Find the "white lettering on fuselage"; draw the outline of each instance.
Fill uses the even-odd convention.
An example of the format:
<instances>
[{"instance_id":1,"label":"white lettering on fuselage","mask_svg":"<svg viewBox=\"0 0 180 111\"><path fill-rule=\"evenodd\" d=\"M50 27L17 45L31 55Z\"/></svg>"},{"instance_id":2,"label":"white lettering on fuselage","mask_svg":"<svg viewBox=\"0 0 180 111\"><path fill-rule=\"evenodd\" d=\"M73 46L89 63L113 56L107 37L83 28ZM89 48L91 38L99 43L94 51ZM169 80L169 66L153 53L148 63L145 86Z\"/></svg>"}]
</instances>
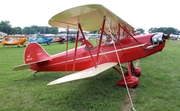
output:
<instances>
[{"instance_id":1,"label":"white lettering on fuselage","mask_svg":"<svg viewBox=\"0 0 180 111\"><path fill-rule=\"evenodd\" d=\"M37 55L41 55L43 53L37 53Z\"/></svg>"},{"instance_id":2,"label":"white lettering on fuselage","mask_svg":"<svg viewBox=\"0 0 180 111\"><path fill-rule=\"evenodd\" d=\"M26 59L26 61L30 61L33 60L30 56L29 54Z\"/></svg>"}]
</instances>

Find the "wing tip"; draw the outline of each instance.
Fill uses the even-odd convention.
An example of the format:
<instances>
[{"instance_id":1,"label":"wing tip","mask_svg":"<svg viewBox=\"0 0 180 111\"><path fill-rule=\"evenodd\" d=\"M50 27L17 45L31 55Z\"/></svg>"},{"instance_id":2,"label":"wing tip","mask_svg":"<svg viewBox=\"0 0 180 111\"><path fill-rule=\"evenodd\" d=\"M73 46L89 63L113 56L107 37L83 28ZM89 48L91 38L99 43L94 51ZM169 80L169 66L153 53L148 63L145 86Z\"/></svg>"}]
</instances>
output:
<instances>
[{"instance_id":1,"label":"wing tip","mask_svg":"<svg viewBox=\"0 0 180 111\"><path fill-rule=\"evenodd\" d=\"M53 85L55 85L51 83L51 82L47 84L48 86Z\"/></svg>"}]
</instances>

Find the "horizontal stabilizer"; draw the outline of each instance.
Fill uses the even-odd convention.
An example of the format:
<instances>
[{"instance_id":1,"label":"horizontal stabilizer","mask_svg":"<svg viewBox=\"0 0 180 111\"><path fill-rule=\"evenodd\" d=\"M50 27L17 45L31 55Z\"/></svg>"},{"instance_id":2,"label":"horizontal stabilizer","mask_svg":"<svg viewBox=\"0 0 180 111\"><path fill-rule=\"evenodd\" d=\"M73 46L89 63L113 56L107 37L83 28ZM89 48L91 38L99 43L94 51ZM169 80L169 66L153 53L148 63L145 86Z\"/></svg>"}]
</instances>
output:
<instances>
[{"instance_id":1,"label":"horizontal stabilizer","mask_svg":"<svg viewBox=\"0 0 180 111\"><path fill-rule=\"evenodd\" d=\"M19 65L14 67L13 70L14 71L21 70L25 70L30 68L32 64L22 64L24 65Z\"/></svg>"},{"instance_id":2,"label":"horizontal stabilizer","mask_svg":"<svg viewBox=\"0 0 180 111\"><path fill-rule=\"evenodd\" d=\"M96 75L114 66L118 64L114 62L110 62L112 63L105 63L97 66L97 68L93 67L87 69L79 72L68 75L53 81L46 85L52 85L66 82L76 80L82 79L95 76Z\"/></svg>"},{"instance_id":3,"label":"horizontal stabilizer","mask_svg":"<svg viewBox=\"0 0 180 111\"><path fill-rule=\"evenodd\" d=\"M48 61L50 59L44 59L46 60L36 61L38 62L33 62L28 64L24 64L16 66L13 68L13 71L21 70L25 70L30 68L31 66L32 65L42 62Z\"/></svg>"}]
</instances>

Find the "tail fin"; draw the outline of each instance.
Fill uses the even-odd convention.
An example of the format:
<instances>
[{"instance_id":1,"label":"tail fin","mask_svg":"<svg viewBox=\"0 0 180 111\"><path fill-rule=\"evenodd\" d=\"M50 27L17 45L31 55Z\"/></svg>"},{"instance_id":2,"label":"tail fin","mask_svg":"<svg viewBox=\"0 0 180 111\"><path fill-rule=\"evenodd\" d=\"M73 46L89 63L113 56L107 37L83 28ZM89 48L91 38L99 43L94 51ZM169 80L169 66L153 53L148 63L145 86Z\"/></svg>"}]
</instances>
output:
<instances>
[{"instance_id":1,"label":"tail fin","mask_svg":"<svg viewBox=\"0 0 180 111\"><path fill-rule=\"evenodd\" d=\"M28 44L24 52L24 63L27 64L35 63L47 60L49 60L50 55L41 47L43 46L41 46L37 43L35 42L31 42L33 43Z\"/></svg>"}]
</instances>

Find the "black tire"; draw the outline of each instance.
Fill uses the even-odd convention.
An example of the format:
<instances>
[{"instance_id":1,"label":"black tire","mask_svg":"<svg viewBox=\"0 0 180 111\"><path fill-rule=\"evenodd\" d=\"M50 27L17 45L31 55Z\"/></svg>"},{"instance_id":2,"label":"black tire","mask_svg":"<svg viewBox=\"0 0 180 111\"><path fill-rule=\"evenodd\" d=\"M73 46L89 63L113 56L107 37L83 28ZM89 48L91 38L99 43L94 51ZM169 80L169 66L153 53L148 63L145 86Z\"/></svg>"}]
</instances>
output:
<instances>
[{"instance_id":1,"label":"black tire","mask_svg":"<svg viewBox=\"0 0 180 111\"><path fill-rule=\"evenodd\" d=\"M137 88L138 84L135 85L130 87L130 88L134 88L133 89Z\"/></svg>"}]
</instances>

